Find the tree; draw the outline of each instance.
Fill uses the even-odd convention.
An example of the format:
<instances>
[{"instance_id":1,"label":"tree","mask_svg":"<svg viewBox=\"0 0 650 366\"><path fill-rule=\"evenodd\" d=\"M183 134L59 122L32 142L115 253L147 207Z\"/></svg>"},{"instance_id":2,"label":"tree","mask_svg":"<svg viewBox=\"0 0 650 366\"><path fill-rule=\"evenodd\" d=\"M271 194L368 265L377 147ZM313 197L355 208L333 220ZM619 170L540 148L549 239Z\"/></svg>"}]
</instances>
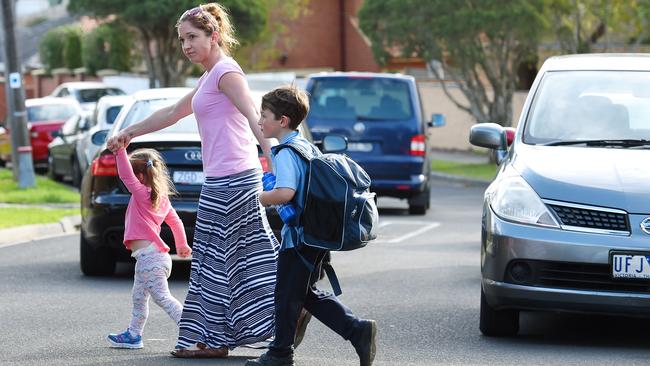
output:
<instances>
[{"instance_id":1,"label":"tree","mask_svg":"<svg viewBox=\"0 0 650 366\"><path fill-rule=\"evenodd\" d=\"M539 38L546 25L542 15L544 8L543 0L471 0L459 1L437 0L366 0L358 14L361 28L371 41L373 54L378 63L385 65L391 55L411 56L439 61L446 80L438 68L431 69L441 82L443 89L452 102L475 117L479 121L491 121L510 126L512 118L512 98L517 82L517 69L520 63L530 57L532 50L536 50ZM468 102L459 101L449 90L449 81L457 85Z\"/></svg>"},{"instance_id":2,"label":"tree","mask_svg":"<svg viewBox=\"0 0 650 366\"><path fill-rule=\"evenodd\" d=\"M113 22L101 24L89 32L83 39L82 49L83 61L84 65L90 74L95 74L97 70L109 68L121 71L127 71L131 69L131 64L133 45L133 32L118 20Z\"/></svg>"},{"instance_id":3,"label":"tree","mask_svg":"<svg viewBox=\"0 0 650 366\"><path fill-rule=\"evenodd\" d=\"M66 67L72 69L82 66L81 28L74 26L61 26L48 30L42 38L39 44L39 53L41 60L48 71L56 68Z\"/></svg>"},{"instance_id":4,"label":"tree","mask_svg":"<svg viewBox=\"0 0 650 366\"><path fill-rule=\"evenodd\" d=\"M74 14L86 14L96 17L103 18L113 16L137 30L140 40L142 51L149 74L150 86L154 87L157 83L161 86L168 86L179 85L182 79L189 69L191 65L182 53L177 37L175 26L177 20L184 11L198 5L202 1L192 0L142 0L138 1L126 0L70 0L68 10ZM265 27L266 17L266 8L263 0L223 0L218 3L228 8L237 31L239 40L243 45L254 41Z\"/></svg>"}]
</instances>

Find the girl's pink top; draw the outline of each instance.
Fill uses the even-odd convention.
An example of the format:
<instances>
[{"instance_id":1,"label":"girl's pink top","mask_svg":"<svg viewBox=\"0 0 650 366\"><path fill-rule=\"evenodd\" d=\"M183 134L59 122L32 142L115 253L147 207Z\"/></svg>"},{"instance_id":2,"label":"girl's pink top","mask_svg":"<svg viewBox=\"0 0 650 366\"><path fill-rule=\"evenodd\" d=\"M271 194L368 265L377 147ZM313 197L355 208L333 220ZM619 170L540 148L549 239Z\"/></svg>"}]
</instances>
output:
<instances>
[{"instance_id":1,"label":"girl's pink top","mask_svg":"<svg viewBox=\"0 0 650 366\"><path fill-rule=\"evenodd\" d=\"M192 108L198 123L198 127L202 143L203 170L206 177L221 177L230 175L254 168L261 168L254 136L251 130L247 119L218 87L219 82L222 76L228 73L233 72L244 75L242 70L235 60L229 57L225 57L203 74L199 80L197 90L192 100Z\"/></svg>"},{"instance_id":2,"label":"girl's pink top","mask_svg":"<svg viewBox=\"0 0 650 366\"><path fill-rule=\"evenodd\" d=\"M183 224L170 202L168 197L160 197L158 210L153 209L150 196L151 189L139 181L134 173L125 149L121 147L116 154L117 167L119 176L131 194L125 217L125 224L124 243L127 249L130 249L130 240L147 240L153 242L161 252L168 252L170 248L166 244L160 237L161 225L163 221L167 223L172 231L175 243L177 248L188 246Z\"/></svg>"}]
</instances>

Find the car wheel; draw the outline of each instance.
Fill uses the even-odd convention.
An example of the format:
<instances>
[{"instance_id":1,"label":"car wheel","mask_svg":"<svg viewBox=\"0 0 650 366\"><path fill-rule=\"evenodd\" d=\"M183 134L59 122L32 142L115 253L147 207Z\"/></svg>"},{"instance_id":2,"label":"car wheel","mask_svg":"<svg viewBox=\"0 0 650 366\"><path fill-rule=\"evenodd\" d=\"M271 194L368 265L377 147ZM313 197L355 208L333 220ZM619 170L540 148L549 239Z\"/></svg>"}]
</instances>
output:
<instances>
[{"instance_id":1,"label":"car wheel","mask_svg":"<svg viewBox=\"0 0 650 366\"><path fill-rule=\"evenodd\" d=\"M57 174L55 169L55 165L54 160L51 154L49 154L48 157L48 174L51 179L57 181L62 181L63 177L62 176Z\"/></svg>"},{"instance_id":2,"label":"car wheel","mask_svg":"<svg viewBox=\"0 0 650 366\"><path fill-rule=\"evenodd\" d=\"M81 171L79 164L77 160L73 158L72 165L72 182L73 186L79 188L81 183L82 176Z\"/></svg>"},{"instance_id":3,"label":"car wheel","mask_svg":"<svg viewBox=\"0 0 650 366\"><path fill-rule=\"evenodd\" d=\"M113 253L107 248L102 247L95 249L90 245L82 232L80 233L80 259L81 269L84 275L91 276L108 276L114 274L116 261Z\"/></svg>"},{"instance_id":4,"label":"car wheel","mask_svg":"<svg viewBox=\"0 0 650 366\"><path fill-rule=\"evenodd\" d=\"M480 316L480 330L483 335L488 336L511 336L516 335L519 329L519 311L510 309L506 310L496 310L489 305L485 297L483 289L481 289Z\"/></svg>"},{"instance_id":5,"label":"car wheel","mask_svg":"<svg viewBox=\"0 0 650 366\"><path fill-rule=\"evenodd\" d=\"M409 200L409 214L414 215L425 215L427 210L430 206L430 187L428 186L424 191L419 193L414 197Z\"/></svg>"}]
</instances>

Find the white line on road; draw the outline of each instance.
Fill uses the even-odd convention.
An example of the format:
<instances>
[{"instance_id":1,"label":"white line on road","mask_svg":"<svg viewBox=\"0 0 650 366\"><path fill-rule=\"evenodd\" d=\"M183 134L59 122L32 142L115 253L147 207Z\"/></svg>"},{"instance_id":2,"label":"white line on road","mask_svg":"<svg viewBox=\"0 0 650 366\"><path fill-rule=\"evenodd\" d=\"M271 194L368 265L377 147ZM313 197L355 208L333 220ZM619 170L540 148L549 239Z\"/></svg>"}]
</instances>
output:
<instances>
[{"instance_id":1,"label":"white line on road","mask_svg":"<svg viewBox=\"0 0 650 366\"><path fill-rule=\"evenodd\" d=\"M440 226L442 224L439 222L431 222L433 223L418 221L412 221L408 222L399 222L399 224L415 224L417 225L426 223L427 225L419 229L409 233L389 240L384 241L379 239L380 242L391 243L396 243L404 241L413 237ZM391 224L398 223L393 221L385 221L380 224L380 228Z\"/></svg>"}]
</instances>

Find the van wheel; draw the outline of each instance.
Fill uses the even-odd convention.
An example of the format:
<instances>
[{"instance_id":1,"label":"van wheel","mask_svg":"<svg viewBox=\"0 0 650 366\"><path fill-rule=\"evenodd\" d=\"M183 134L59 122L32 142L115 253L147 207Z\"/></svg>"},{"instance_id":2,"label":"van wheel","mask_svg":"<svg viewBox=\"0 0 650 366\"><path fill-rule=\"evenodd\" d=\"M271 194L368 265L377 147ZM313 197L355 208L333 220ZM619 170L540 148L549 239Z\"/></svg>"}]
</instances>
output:
<instances>
[{"instance_id":1,"label":"van wheel","mask_svg":"<svg viewBox=\"0 0 650 366\"><path fill-rule=\"evenodd\" d=\"M107 248L102 247L95 249L90 245L82 232L80 233L80 261L82 273L87 276L109 276L114 273L116 261L113 253Z\"/></svg>"},{"instance_id":2,"label":"van wheel","mask_svg":"<svg viewBox=\"0 0 650 366\"><path fill-rule=\"evenodd\" d=\"M480 323L479 327L482 334L486 336L490 336L499 337L516 335L519 329L519 310L496 310L489 305L485 297L483 289L481 289L480 316Z\"/></svg>"},{"instance_id":3,"label":"van wheel","mask_svg":"<svg viewBox=\"0 0 650 366\"><path fill-rule=\"evenodd\" d=\"M428 185L426 189L410 199L409 200L409 214L414 215L425 215L427 210L430 206L430 187Z\"/></svg>"}]
</instances>

